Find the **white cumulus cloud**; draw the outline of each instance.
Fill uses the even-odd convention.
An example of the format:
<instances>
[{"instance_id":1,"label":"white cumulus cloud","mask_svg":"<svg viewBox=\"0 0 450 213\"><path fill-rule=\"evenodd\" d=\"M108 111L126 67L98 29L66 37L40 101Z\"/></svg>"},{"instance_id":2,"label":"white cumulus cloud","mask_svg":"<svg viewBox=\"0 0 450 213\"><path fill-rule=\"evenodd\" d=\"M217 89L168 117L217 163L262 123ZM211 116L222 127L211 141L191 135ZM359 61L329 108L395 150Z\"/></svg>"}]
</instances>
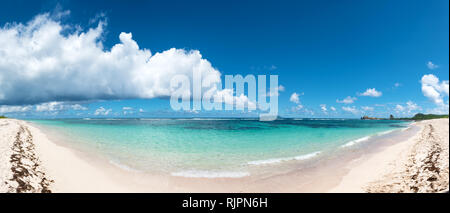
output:
<instances>
[{"instance_id":1,"label":"white cumulus cloud","mask_svg":"<svg viewBox=\"0 0 450 213\"><path fill-rule=\"evenodd\" d=\"M439 66L435 64L431 61L428 61L427 63L427 67L431 70L439 68Z\"/></svg>"},{"instance_id":2,"label":"white cumulus cloud","mask_svg":"<svg viewBox=\"0 0 450 213\"><path fill-rule=\"evenodd\" d=\"M358 108L357 110L355 106L351 106L353 107L342 107L342 111L343 110L347 112L353 113L354 114L358 114L359 112Z\"/></svg>"},{"instance_id":3,"label":"white cumulus cloud","mask_svg":"<svg viewBox=\"0 0 450 213\"><path fill-rule=\"evenodd\" d=\"M300 102L299 95L298 93L294 92L290 97L290 101L297 104Z\"/></svg>"},{"instance_id":4,"label":"white cumulus cloud","mask_svg":"<svg viewBox=\"0 0 450 213\"><path fill-rule=\"evenodd\" d=\"M48 103L44 103L37 105L36 106L36 111L38 112L42 112L46 111L51 112L56 111L60 111L64 109L64 106L62 102L46 102Z\"/></svg>"},{"instance_id":5,"label":"white cumulus cloud","mask_svg":"<svg viewBox=\"0 0 450 213\"><path fill-rule=\"evenodd\" d=\"M374 88L370 88L368 89L364 92L359 94L361 96L377 97L378 97L382 96L382 92L378 91Z\"/></svg>"},{"instance_id":6,"label":"white cumulus cloud","mask_svg":"<svg viewBox=\"0 0 450 213\"><path fill-rule=\"evenodd\" d=\"M397 104L395 107L395 111L398 113L410 115L417 112L418 111L422 109L422 108L412 101L407 101L405 105Z\"/></svg>"},{"instance_id":7,"label":"white cumulus cloud","mask_svg":"<svg viewBox=\"0 0 450 213\"><path fill-rule=\"evenodd\" d=\"M0 105L0 114L16 113L31 112L48 112L57 113L61 111L71 110L78 111L84 111L88 110L88 108L82 105L68 102L60 102L55 101L51 102L47 102L33 105Z\"/></svg>"},{"instance_id":8,"label":"white cumulus cloud","mask_svg":"<svg viewBox=\"0 0 450 213\"><path fill-rule=\"evenodd\" d=\"M279 85L278 88L273 89L273 91L269 91L268 94L268 96L278 96L281 94L279 93L285 91L285 87L283 85Z\"/></svg>"},{"instance_id":9,"label":"white cumulus cloud","mask_svg":"<svg viewBox=\"0 0 450 213\"><path fill-rule=\"evenodd\" d=\"M301 104L297 104L297 105L291 108L291 109L293 112L297 112L303 109L305 107Z\"/></svg>"},{"instance_id":10,"label":"white cumulus cloud","mask_svg":"<svg viewBox=\"0 0 450 213\"><path fill-rule=\"evenodd\" d=\"M449 97L449 81L440 81L436 76L432 74L427 74L429 75L424 75L421 80L422 87L422 91L423 95L431 100L436 104L441 106L444 105L444 98L445 96Z\"/></svg>"},{"instance_id":11,"label":"white cumulus cloud","mask_svg":"<svg viewBox=\"0 0 450 213\"><path fill-rule=\"evenodd\" d=\"M3 115L8 113L12 113L27 112L33 109L32 108L31 106L6 106L2 105L1 107L0 105L0 115Z\"/></svg>"},{"instance_id":12,"label":"white cumulus cloud","mask_svg":"<svg viewBox=\"0 0 450 213\"><path fill-rule=\"evenodd\" d=\"M431 109L427 109L426 113L437 114L449 114L449 102L447 101L448 102L444 104Z\"/></svg>"},{"instance_id":13,"label":"white cumulus cloud","mask_svg":"<svg viewBox=\"0 0 450 213\"><path fill-rule=\"evenodd\" d=\"M105 116L111 113L112 111L112 109L106 109L103 107L99 107L99 108L95 110L94 115L98 116L99 115L101 116Z\"/></svg>"},{"instance_id":14,"label":"white cumulus cloud","mask_svg":"<svg viewBox=\"0 0 450 213\"><path fill-rule=\"evenodd\" d=\"M322 112L326 114L327 112L327 108L326 104L321 104L320 107Z\"/></svg>"},{"instance_id":15,"label":"white cumulus cloud","mask_svg":"<svg viewBox=\"0 0 450 213\"><path fill-rule=\"evenodd\" d=\"M345 99L341 100L337 99L336 102L339 103L350 104L354 103L355 99L356 100L358 99L355 97L347 96Z\"/></svg>"},{"instance_id":16,"label":"white cumulus cloud","mask_svg":"<svg viewBox=\"0 0 450 213\"><path fill-rule=\"evenodd\" d=\"M88 110L88 108L83 106L79 104L72 104L74 105L70 105L70 108L73 110L78 111L82 110L83 111Z\"/></svg>"},{"instance_id":17,"label":"white cumulus cloud","mask_svg":"<svg viewBox=\"0 0 450 213\"><path fill-rule=\"evenodd\" d=\"M405 107L399 104L397 104L396 107L396 111L401 112L403 112L405 109Z\"/></svg>"},{"instance_id":18,"label":"white cumulus cloud","mask_svg":"<svg viewBox=\"0 0 450 213\"><path fill-rule=\"evenodd\" d=\"M362 110L367 112L368 111L373 111L374 109L374 107L366 106L362 106L361 108Z\"/></svg>"},{"instance_id":19,"label":"white cumulus cloud","mask_svg":"<svg viewBox=\"0 0 450 213\"><path fill-rule=\"evenodd\" d=\"M405 104L407 105L407 109L410 111L420 110L421 108L415 103L411 101L409 101Z\"/></svg>"}]
</instances>

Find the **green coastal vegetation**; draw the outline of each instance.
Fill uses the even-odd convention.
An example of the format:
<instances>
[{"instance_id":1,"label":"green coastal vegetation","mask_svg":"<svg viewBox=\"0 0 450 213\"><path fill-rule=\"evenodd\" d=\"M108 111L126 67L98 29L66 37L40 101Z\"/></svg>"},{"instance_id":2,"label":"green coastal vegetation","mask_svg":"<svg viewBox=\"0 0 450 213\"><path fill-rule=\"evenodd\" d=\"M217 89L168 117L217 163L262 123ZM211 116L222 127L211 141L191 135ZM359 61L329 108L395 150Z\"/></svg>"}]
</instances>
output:
<instances>
[{"instance_id":1,"label":"green coastal vegetation","mask_svg":"<svg viewBox=\"0 0 450 213\"><path fill-rule=\"evenodd\" d=\"M0 114L0 119L4 119L8 117L5 116L1 116Z\"/></svg>"},{"instance_id":2,"label":"green coastal vegetation","mask_svg":"<svg viewBox=\"0 0 450 213\"><path fill-rule=\"evenodd\" d=\"M445 115L429 114L425 114L420 113L416 114L412 117L408 118L396 118L392 115L390 115L389 120L411 120L417 121L424 120L436 119L443 118L449 118L449 114ZM365 116L360 119L364 120L388 120L387 118L378 118Z\"/></svg>"},{"instance_id":3,"label":"green coastal vegetation","mask_svg":"<svg viewBox=\"0 0 450 213\"><path fill-rule=\"evenodd\" d=\"M427 120L432 119L445 118L449 118L449 115L448 114L446 115L427 114L417 113L419 114L417 114L411 118L409 119L412 120Z\"/></svg>"}]
</instances>

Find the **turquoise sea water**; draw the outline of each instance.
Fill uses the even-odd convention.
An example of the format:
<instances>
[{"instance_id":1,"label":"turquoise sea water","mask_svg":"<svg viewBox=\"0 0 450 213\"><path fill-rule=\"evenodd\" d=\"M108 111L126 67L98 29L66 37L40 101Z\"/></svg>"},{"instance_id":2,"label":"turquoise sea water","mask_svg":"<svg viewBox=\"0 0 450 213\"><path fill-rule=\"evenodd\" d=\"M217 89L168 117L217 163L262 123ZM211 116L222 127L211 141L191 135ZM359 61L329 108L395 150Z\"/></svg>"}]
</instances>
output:
<instances>
[{"instance_id":1,"label":"turquoise sea water","mask_svg":"<svg viewBox=\"0 0 450 213\"><path fill-rule=\"evenodd\" d=\"M111 163L135 170L167 173L180 176L201 177L243 176L248 175L249 167L254 167L280 164L284 162L301 161L318 157L325 153L340 149L345 149L368 141L369 137L386 133L398 129L407 127L408 122L383 120L327 119L286 119L267 122L246 119L62 119L60 120L35 120L31 121L39 126L53 130L68 138L70 145L84 149L88 149L106 157Z\"/></svg>"}]
</instances>

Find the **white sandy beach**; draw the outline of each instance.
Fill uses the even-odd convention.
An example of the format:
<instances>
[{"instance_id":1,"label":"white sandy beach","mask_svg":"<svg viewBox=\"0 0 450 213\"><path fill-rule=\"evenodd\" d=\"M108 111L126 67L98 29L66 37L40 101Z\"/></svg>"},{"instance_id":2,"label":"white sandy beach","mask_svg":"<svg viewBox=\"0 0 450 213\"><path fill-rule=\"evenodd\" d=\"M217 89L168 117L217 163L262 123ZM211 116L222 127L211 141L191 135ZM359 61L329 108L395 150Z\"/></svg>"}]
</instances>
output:
<instances>
[{"instance_id":1,"label":"white sandy beach","mask_svg":"<svg viewBox=\"0 0 450 213\"><path fill-rule=\"evenodd\" d=\"M343 178L339 185L333 188L330 192L435 192L443 192L449 190L449 119L436 119L417 122L413 124L421 128L419 132L415 135L407 140L394 144L375 154L353 165L349 165L350 171Z\"/></svg>"},{"instance_id":2,"label":"white sandy beach","mask_svg":"<svg viewBox=\"0 0 450 213\"><path fill-rule=\"evenodd\" d=\"M440 119L417 122L413 124L421 129L412 137L389 145L369 154L356 157L350 162L331 170L319 169L317 181L324 181L320 185L299 181L298 177L303 176L300 172L263 178L238 178L196 179L147 175L122 170L111 165L97 163L96 160L61 145L50 140L42 131L26 122L13 119L0 119L0 192L437 192L448 191L449 183L449 119ZM325 174L327 170L332 174Z\"/></svg>"}]
</instances>

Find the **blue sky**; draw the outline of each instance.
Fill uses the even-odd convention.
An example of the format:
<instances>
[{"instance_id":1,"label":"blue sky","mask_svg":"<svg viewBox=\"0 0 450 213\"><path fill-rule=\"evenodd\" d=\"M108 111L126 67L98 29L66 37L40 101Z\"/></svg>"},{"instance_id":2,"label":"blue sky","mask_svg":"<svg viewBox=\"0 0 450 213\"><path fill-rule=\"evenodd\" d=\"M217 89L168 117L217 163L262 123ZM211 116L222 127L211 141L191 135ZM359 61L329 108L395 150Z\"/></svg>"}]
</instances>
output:
<instances>
[{"instance_id":1,"label":"blue sky","mask_svg":"<svg viewBox=\"0 0 450 213\"><path fill-rule=\"evenodd\" d=\"M320 1L145 1L55 1L26 1L2 2L0 9L0 24L4 31L16 23L26 24L40 14L49 13L49 18L72 28L61 32L64 36L78 30L84 32L97 27L100 20L105 23L100 38L105 52L120 42L119 35L123 32L132 34L132 39L142 48L148 49L152 55L172 49L198 50L202 58L223 75L230 74L278 75L284 90L279 92L279 115L291 117L358 117L363 115L386 116L393 114L397 116L408 116L418 112L435 112L448 114L449 43L449 2L445 0L425 1ZM175 112L171 110L168 99L159 97L149 98L122 95L105 98L95 98L76 95L59 95L52 99L53 93L43 89L38 97L46 97L41 104L16 90L3 96L18 99L0 99L0 114L15 117L121 117L220 116L251 116L255 114L242 112ZM23 82L26 80L10 78L12 71L4 71L0 60L0 84L8 82ZM422 78L431 73L437 80L426 81ZM51 84L50 78L36 77ZM291 97L293 93L299 94L298 101ZM350 102L342 103L343 99L350 96ZM10 62L3 62L3 68L8 66ZM38 73L46 73L44 66Z\"/></svg>"}]
</instances>

